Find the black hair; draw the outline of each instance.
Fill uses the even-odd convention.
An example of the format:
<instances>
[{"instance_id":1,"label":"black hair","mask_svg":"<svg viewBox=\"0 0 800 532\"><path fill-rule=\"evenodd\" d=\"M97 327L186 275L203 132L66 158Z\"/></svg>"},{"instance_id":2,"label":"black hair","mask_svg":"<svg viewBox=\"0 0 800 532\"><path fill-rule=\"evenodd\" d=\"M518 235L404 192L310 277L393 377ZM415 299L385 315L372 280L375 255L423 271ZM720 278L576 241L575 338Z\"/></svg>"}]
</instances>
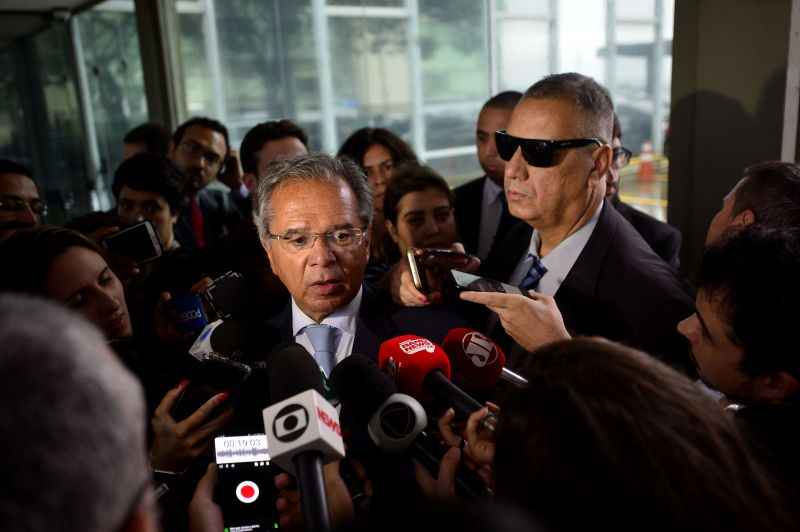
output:
<instances>
[{"instance_id":1,"label":"black hair","mask_svg":"<svg viewBox=\"0 0 800 532\"><path fill-rule=\"evenodd\" d=\"M745 179L736 191L732 214L735 216L746 210L751 210L757 223L770 227L795 227L800 226L800 168L797 164L779 161L765 161L750 166L744 170Z\"/></svg>"},{"instance_id":2,"label":"black hair","mask_svg":"<svg viewBox=\"0 0 800 532\"><path fill-rule=\"evenodd\" d=\"M107 228L115 227L122 228L128 226L129 222L117 214L116 211L111 212L97 211L75 217L65 224L64 228L73 230L86 235L90 235L96 231Z\"/></svg>"},{"instance_id":3,"label":"black hair","mask_svg":"<svg viewBox=\"0 0 800 532\"><path fill-rule=\"evenodd\" d=\"M258 162L257 154L268 141L277 140L288 137L292 137L296 138L308 149L308 137L304 130L292 121L287 119L271 121L258 124L249 130L244 137L241 144L239 154L244 173L257 174Z\"/></svg>"},{"instance_id":4,"label":"black hair","mask_svg":"<svg viewBox=\"0 0 800 532\"><path fill-rule=\"evenodd\" d=\"M29 168L15 161L8 159L0 159L0 174L16 174L23 175L35 182L32 177L32 173Z\"/></svg>"},{"instance_id":5,"label":"black hair","mask_svg":"<svg viewBox=\"0 0 800 532\"><path fill-rule=\"evenodd\" d=\"M497 429L494 465L498 499L518 504L558 530L602 529L635 530L644 526L649 530L735 531L789 529L779 488L753 455L745 437L717 403L686 377L645 353L604 340L578 339L549 344L526 357L519 371L530 383L523 389L512 390L504 401Z\"/></svg>"},{"instance_id":6,"label":"black hair","mask_svg":"<svg viewBox=\"0 0 800 532\"><path fill-rule=\"evenodd\" d=\"M403 196L410 193L431 189L440 190L448 199L451 207L454 203L454 195L447 182L437 173L429 167L415 163L405 163L394 169L392 177L386 187L383 206L384 218L396 225L398 216L397 207Z\"/></svg>"},{"instance_id":7,"label":"black hair","mask_svg":"<svg viewBox=\"0 0 800 532\"><path fill-rule=\"evenodd\" d=\"M586 133L600 138L605 141L610 143L613 130L613 120L614 106L608 90L592 78L575 72L549 75L532 85L525 93L523 98L542 99L556 99L568 101L574 104L576 108L590 118L585 125L590 129Z\"/></svg>"},{"instance_id":8,"label":"black hair","mask_svg":"<svg viewBox=\"0 0 800 532\"><path fill-rule=\"evenodd\" d=\"M39 226L34 228L19 230L0 242L0 256L14 259L0 261L0 292L16 292L46 296L46 281L51 265L55 259L72 247L82 247L95 252L105 259L105 254L99 245L82 234L66 228L53 226Z\"/></svg>"},{"instance_id":9,"label":"black hair","mask_svg":"<svg viewBox=\"0 0 800 532\"><path fill-rule=\"evenodd\" d=\"M503 91L493 96L483 104L482 109L490 108L494 108L508 110L512 110L519 102L523 96L521 92L517 91Z\"/></svg>"},{"instance_id":10,"label":"black hair","mask_svg":"<svg viewBox=\"0 0 800 532\"><path fill-rule=\"evenodd\" d=\"M708 247L704 253L697 281L698 290L706 297L715 302L723 314L722 321L727 324L728 338L745 352L739 367L742 372L753 377L783 371L800 376L800 358L792 347L795 341L797 321L795 313L791 311L800 299L800 228L767 228L756 223L737 231L726 233L720 241Z\"/></svg>"},{"instance_id":11,"label":"black hair","mask_svg":"<svg viewBox=\"0 0 800 532\"><path fill-rule=\"evenodd\" d=\"M170 137L169 131L161 125L156 123L149 122L140 125L127 132L122 141L127 144L145 144L145 152L166 156L168 152Z\"/></svg>"},{"instance_id":12,"label":"black hair","mask_svg":"<svg viewBox=\"0 0 800 532\"><path fill-rule=\"evenodd\" d=\"M397 135L384 128L367 128L358 129L348 137L337 152L338 157L346 156L363 168L363 160L366 153L372 145L379 144L388 150L395 165L401 164L405 162L416 162L418 158L411 147Z\"/></svg>"},{"instance_id":13,"label":"black hair","mask_svg":"<svg viewBox=\"0 0 800 532\"><path fill-rule=\"evenodd\" d=\"M219 121L206 117L193 117L182 124L177 128L173 134L172 139L173 144L176 148L180 144L186 131L191 127L198 126L214 131L220 134L224 137L226 148L226 152L223 159L229 155L230 147L229 133L227 128Z\"/></svg>"},{"instance_id":14,"label":"black hair","mask_svg":"<svg viewBox=\"0 0 800 532\"><path fill-rule=\"evenodd\" d=\"M165 157L145 152L137 154L122 162L115 173L112 190L117 201L123 187L126 186L134 190L151 192L161 195L169 205L172 214L178 214L183 207L185 202L184 177L175 165Z\"/></svg>"}]
</instances>

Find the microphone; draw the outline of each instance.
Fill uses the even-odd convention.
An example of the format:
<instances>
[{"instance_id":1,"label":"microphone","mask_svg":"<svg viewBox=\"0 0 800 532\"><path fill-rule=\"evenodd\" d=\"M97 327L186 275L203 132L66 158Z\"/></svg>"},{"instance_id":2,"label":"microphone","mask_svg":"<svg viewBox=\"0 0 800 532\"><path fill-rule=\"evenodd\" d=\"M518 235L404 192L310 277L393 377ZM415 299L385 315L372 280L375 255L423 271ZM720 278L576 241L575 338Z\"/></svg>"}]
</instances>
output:
<instances>
[{"instance_id":1,"label":"microphone","mask_svg":"<svg viewBox=\"0 0 800 532\"><path fill-rule=\"evenodd\" d=\"M196 339L190 348L189 353L197 359L201 361L213 354L233 359L238 359L242 358L245 331L243 325L235 320L217 320L206 325Z\"/></svg>"},{"instance_id":2,"label":"microphone","mask_svg":"<svg viewBox=\"0 0 800 532\"><path fill-rule=\"evenodd\" d=\"M394 378L400 391L425 401L434 397L452 406L457 414L463 417L467 417L474 412L481 409L483 405L450 381L450 362L443 349L429 340L415 335L404 335L386 341L381 344L378 355L380 367ZM491 431L495 429L497 420L494 415L490 414L482 420L482 426Z\"/></svg>"},{"instance_id":3,"label":"microphone","mask_svg":"<svg viewBox=\"0 0 800 532\"><path fill-rule=\"evenodd\" d=\"M456 373L463 377L472 389L481 391L493 389L499 378L518 387L527 386L527 379L505 367L506 359L504 352L492 339L474 329L464 328L454 328L447 335L443 343L443 348L449 356L453 367Z\"/></svg>"},{"instance_id":4,"label":"microphone","mask_svg":"<svg viewBox=\"0 0 800 532\"><path fill-rule=\"evenodd\" d=\"M438 475L441 459L448 449L425 432L428 421L424 408L412 397L396 392L396 386L386 374L382 373L374 362L364 355L353 354L336 366L331 374L331 383L341 402L341 418L350 422L354 426L362 427L361 432L367 432L370 444L385 454L371 465L381 471L387 471L386 454L399 455L406 453L422 465L434 476ZM461 465L456 476L456 488L460 495L477 497L487 495L491 493L480 478L473 472ZM397 480L396 474L393 478L387 478L387 493L402 491L403 487L390 485Z\"/></svg>"},{"instance_id":5,"label":"microphone","mask_svg":"<svg viewBox=\"0 0 800 532\"><path fill-rule=\"evenodd\" d=\"M296 477L301 494L301 502L306 530L331 531L322 465L343 458L345 453L337 411L323 396L324 386L319 367L311 355L299 344L290 345L271 354L267 366L271 406L263 410L264 429L267 436L271 461Z\"/></svg>"}]
</instances>

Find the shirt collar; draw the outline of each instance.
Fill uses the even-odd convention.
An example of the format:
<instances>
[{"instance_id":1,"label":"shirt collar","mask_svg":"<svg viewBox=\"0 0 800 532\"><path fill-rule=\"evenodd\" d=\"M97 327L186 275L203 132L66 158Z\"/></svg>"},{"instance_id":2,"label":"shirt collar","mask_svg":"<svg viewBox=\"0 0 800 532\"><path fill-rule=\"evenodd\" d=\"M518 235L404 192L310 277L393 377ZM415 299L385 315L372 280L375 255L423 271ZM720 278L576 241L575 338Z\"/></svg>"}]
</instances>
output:
<instances>
[{"instance_id":1,"label":"shirt collar","mask_svg":"<svg viewBox=\"0 0 800 532\"><path fill-rule=\"evenodd\" d=\"M356 295L347 305L336 310L324 318L320 323L334 327L342 331L355 335L357 319L359 313L362 297L363 287L359 289ZM295 338L306 326L317 323L303 312L296 303L294 298L292 298L292 333Z\"/></svg>"}]
</instances>

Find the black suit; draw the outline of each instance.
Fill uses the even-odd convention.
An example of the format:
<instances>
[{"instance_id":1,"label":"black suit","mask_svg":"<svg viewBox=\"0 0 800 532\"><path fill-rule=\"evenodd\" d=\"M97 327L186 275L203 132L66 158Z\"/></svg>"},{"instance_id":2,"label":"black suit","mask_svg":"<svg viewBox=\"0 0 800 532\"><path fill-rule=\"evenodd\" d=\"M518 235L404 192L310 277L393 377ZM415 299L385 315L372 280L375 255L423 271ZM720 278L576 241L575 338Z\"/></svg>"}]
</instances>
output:
<instances>
[{"instance_id":1,"label":"black suit","mask_svg":"<svg viewBox=\"0 0 800 532\"><path fill-rule=\"evenodd\" d=\"M364 285L357 323L352 353L361 353L377 361L377 356L380 345L383 341L405 334L414 334L426 338L440 345L451 328L470 326L465 320L443 307L407 308L396 307L385 294ZM290 302L276 315L268 319L265 327L258 332L259 338L267 338L276 343L294 341L292 326L292 310ZM263 344L259 347L263 352Z\"/></svg>"},{"instance_id":2,"label":"black suit","mask_svg":"<svg viewBox=\"0 0 800 532\"><path fill-rule=\"evenodd\" d=\"M203 216L205 243L207 248L213 247L226 238L242 221L242 215L232 201L229 190L225 187L209 186L197 193L197 201ZM191 208L187 207L182 212L175 226L176 238L181 245L193 250L197 245L191 221Z\"/></svg>"},{"instance_id":3,"label":"black suit","mask_svg":"<svg viewBox=\"0 0 800 532\"><path fill-rule=\"evenodd\" d=\"M679 230L621 201L616 197L611 202L617 210L638 232L658 256L677 270L680 264L680 250L682 238Z\"/></svg>"},{"instance_id":4,"label":"black suit","mask_svg":"<svg viewBox=\"0 0 800 532\"><path fill-rule=\"evenodd\" d=\"M454 189L455 203L455 218L460 239L467 253L476 255L478 250L482 211L484 182L489 177L483 177L471 181Z\"/></svg>"},{"instance_id":5,"label":"black suit","mask_svg":"<svg viewBox=\"0 0 800 532\"><path fill-rule=\"evenodd\" d=\"M641 349L687 371L691 370L685 341L676 330L677 323L694 312L693 298L674 270L656 255L638 233L607 201L603 207L594 231L573 267L555 294L555 300L563 316L567 329L574 335L588 336L592 335L601 336ZM513 229L484 264L483 275L503 281L508 280L529 247L532 229L528 224L520 224Z\"/></svg>"}]
</instances>

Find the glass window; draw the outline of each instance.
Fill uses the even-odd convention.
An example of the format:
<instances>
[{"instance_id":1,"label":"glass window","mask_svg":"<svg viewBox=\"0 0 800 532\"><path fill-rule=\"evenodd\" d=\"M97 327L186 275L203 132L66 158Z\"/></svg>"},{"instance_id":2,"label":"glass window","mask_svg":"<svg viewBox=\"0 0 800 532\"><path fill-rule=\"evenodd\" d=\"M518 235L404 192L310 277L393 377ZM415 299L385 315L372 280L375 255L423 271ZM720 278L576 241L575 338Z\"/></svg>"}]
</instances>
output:
<instances>
[{"instance_id":1,"label":"glass window","mask_svg":"<svg viewBox=\"0 0 800 532\"><path fill-rule=\"evenodd\" d=\"M77 16L77 25L89 90L90 116L94 124L99 157L101 178L105 179L106 188L110 190L114 172L122 160L122 139L129 130L147 121L148 111L133 0L125 5L118 3L115 10L107 10L101 5Z\"/></svg>"}]
</instances>

